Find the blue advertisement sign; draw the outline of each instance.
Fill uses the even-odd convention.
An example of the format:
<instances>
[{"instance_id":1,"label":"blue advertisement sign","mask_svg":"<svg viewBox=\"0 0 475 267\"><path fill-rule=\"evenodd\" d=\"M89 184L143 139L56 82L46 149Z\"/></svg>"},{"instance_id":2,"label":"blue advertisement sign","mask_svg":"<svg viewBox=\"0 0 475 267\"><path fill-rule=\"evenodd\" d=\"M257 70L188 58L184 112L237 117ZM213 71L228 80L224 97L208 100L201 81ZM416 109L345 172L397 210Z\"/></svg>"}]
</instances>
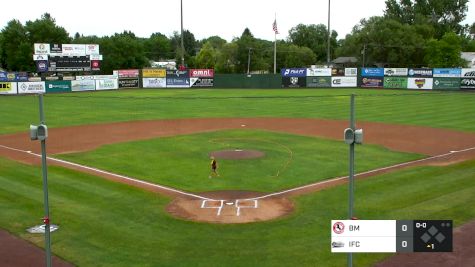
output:
<instances>
[{"instance_id":1,"label":"blue advertisement sign","mask_svg":"<svg viewBox=\"0 0 475 267\"><path fill-rule=\"evenodd\" d=\"M172 78L167 77L166 79L166 83L167 87L187 88L190 87L190 79L188 78L182 78L170 77Z\"/></svg>"},{"instance_id":2,"label":"blue advertisement sign","mask_svg":"<svg viewBox=\"0 0 475 267\"><path fill-rule=\"evenodd\" d=\"M8 81L7 74L7 72L1 71L0 72L0 81Z\"/></svg>"},{"instance_id":3,"label":"blue advertisement sign","mask_svg":"<svg viewBox=\"0 0 475 267\"><path fill-rule=\"evenodd\" d=\"M285 69L281 69L281 76L284 77L306 77L306 68L283 68Z\"/></svg>"},{"instance_id":4,"label":"blue advertisement sign","mask_svg":"<svg viewBox=\"0 0 475 267\"><path fill-rule=\"evenodd\" d=\"M15 80L18 81L22 82L27 81L28 81L28 73L26 72L20 72L16 74L16 76Z\"/></svg>"},{"instance_id":5,"label":"blue advertisement sign","mask_svg":"<svg viewBox=\"0 0 475 267\"><path fill-rule=\"evenodd\" d=\"M461 69L453 68L434 68L433 73L433 77L452 77L457 78L461 77L462 71Z\"/></svg>"},{"instance_id":6,"label":"blue advertisement sign","mask_svg":"<svg viewBox=\"0 0 475 267\"><path fill-rule=\"evenodd\" d=\"M408 76L417 77L432 77L433 75L433 71L432 69L424 68L417 68L413 69L409 69L408 74Z\"/></svg>"},{"instance_id":7,"label":"blue advertisement sign","mask_svg":"<svg viewBox=\"0 0 475 267\"><path fill-rule=\"evenodd\" d=\"M38 73L45 72L49 71L48 70L48 61L44 60L39 60L35 61L35 62L37 70Z\"/></svg>"},{"instance_id":8,"label":"blue advertisement sign","mask_svg":"<svg viewBox=\"0 0 475 267\"><path fill-rule=\"evenodd\" d=\"M379 77L371 78L363 77L361 81L361 87L366 88L383 88L384 83L384 79L383 77Z\"/></svg>"},{"instance_id":9,"label":"blue advertisement sign","mask_svg":"<svg viewBox=\"0 0 475 267\"><path fill-rule=\"evenodd\" d=\"M366 77L384 77L384 68L362 68L361 71L361 76Z\"/></svg>"}]
</instances>

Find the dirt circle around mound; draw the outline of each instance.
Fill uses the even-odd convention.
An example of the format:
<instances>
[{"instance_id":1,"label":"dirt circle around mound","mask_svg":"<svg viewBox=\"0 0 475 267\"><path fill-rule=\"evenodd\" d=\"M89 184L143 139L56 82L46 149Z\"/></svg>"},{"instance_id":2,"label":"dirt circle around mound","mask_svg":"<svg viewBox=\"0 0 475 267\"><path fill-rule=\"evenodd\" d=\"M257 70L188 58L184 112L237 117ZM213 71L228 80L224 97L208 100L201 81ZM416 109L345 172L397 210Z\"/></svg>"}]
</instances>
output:
<instances>
[{"instance_id":1,"label":"dirt circle around mound","mask_svg":"<svg viewBox=\"0 0 475 267\"><path fill-rule=\"evenodd\" d=\"M260 158L265 156L265 153L261 151L256 150L244 149L229 149L231 150L226 150L214 151L210 152L209 155L210 157L214 157L217 159L229 159L233 160L246 159L251 159Z\"/></svg>"},{"instance_id":2,"label":"dirt circle around mound","mask_svg":"<svg viewBox=\"0 0 475 267\"><path fill-rule=\"evenodd\" d=\"M290 214L294 211L294 205L292 201L284 197L280 197L257 199L262 193L246 191L217 191L201 193L200 195L208 199L189 198L181 197L176 198L166 207L166 211L174 217L181 219L201 222L229 224L259 222L271 220L283 217Z\"/></svg>"}]
</instances>

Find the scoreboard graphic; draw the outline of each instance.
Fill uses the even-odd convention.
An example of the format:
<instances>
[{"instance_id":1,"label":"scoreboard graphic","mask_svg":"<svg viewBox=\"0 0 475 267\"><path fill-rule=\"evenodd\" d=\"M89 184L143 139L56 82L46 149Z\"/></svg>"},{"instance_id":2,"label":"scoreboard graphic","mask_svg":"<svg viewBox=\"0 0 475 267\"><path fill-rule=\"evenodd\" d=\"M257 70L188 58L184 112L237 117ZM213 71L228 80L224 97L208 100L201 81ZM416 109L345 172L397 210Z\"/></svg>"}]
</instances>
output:
<instances>
[{"instance_id":1,"label":"scoreboard graphic","mask_svg":"<svg viewBox=\"0 0 475 267\"><path fill-rule=\"evenodd\" d=\"M453 252L453 220L331 220L331 249L332 253L345 253L374 252L378 253L413 252Z\"/></svg>"}]
</instances>

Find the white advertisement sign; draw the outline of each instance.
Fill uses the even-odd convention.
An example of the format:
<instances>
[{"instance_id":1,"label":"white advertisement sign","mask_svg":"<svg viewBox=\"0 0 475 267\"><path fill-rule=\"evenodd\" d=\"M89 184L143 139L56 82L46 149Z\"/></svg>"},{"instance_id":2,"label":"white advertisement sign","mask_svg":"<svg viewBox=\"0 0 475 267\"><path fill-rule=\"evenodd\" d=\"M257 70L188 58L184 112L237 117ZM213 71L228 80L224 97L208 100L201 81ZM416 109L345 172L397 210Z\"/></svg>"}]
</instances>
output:
<instances>
[{"instance_id":1,"label":"white advertisement sign","mask_svg":"<svg viewBox=\"0 0 475 267\"><path fill-rule=\"evenodd\" d=\"M408 89L426 89L430 90L433 89L433 78L417 77L419 78L408 78Z\"/></svg>"},{"instance_id":2,"label":"white advertisement sign","mask_svg":"<svg viewBox=\"0 0 475 267\"><path fill-rule=\"evenodd\" d=\"M332 70L331 68L308 68L307 71L306 76L331 76Z\"/></svg>"},{"instance_id":3,"label":"white advertisement sign","mask_svg":"<svg viewBox=\"0 0 475 267\"><path fill-rule=\"evenodd\" d=\"M356 87L357 85L357 77L346 77L340 76L342 77L332 77L331 80L331 86L334 87Z\"/></svg>"},{"instance_id":4,"label":"white advertisement sign","mask_svg":"<svg viewBox=\"0 0 475 267\"><path fill-rule=\"evenodd\" d=\"M33 59L34 61L41 60L48 60L48 55L45 54L41 55L43 54L35 55L37 54L33 55Z\"/></svg>"},{"instance_id":5,"label":"white advertisement sign","mask_svg":"<svg viewBox=\"0 0 475 267\"><path fill-rule=\"evenodd\" d=\"M82 44L62 44L62 54L65 55L71 55L82 56L86 55L86 45Z\"/></svg>"},{"instance_id":6,"label":"white advertisement sign","mask_svg":"<svg viewBox=\"0 0 475 267\"><path fill-rule=\"evenodd\" d=\"M95 85L96 85L94 80L73 80L75 81L71 81L71 85L72 91L86 91L95 90Z\"/></svg>"},{"instance_id":7,"label":"white advertisement sign","mask_svg":"<svg viewBox=\"0 0 475 267\"><path fill-rule=\"evenodd\" d=\"M465 68L463 69L462 70L462 75L460 76L467 78L467 77L470 78L475 78L475 68Z\"/></svg>"},{"instance_id":8,"label":"white advertisement sign","mask_svg":"<svg viewBox=\"0 0 475 267\"><path fill-rule=\"evenodd\" d=\"M384 68L384 76L408 76L408 68Z\"/></svg>"},{"instance_id":9,"label":"white advertisement sign","mask_svg":"<svg viewBox=\"0 0 475 267\"><path fill-rule=\"evenodd\" d=\"M111 79L118 79L118 76L112 75L96 75L92 76L78 76L81 77L89 77L88 79L100 80Z\"/></svg>"},{"instance_id":10,"label":"white advertisement sign","mask_svg":"<svg viewBox=\"0 0 475 267\"><path fill-rule=\"evenodd\" d=\"M96 90L107 90L118 89L118 79L101 79L95 81L96 86Z\"/></svg>"},{"instance_id":11,"label":"white advertisement sign","mask_svg":"<svg viewBox=\"0 0 475 267\"><path fill-rule=\"evenodd\" d=\"M38 54L46 55L50 53L50 44L48 43L35 43L34 46L34 54L40 55Z\"/></svg>"},{"instance_id":12,"label":"white advertisement sign","mask_svg":"<svg viewBox=\"0 0 475 267\"><path fill-rule=\"evenodd\" d=\"M357 73L358 69L356 68L345 68L345 76L356 77L358 72Z\"/></svg>"},{"instance_id":13,"label":"white advertisement sign","mask_svg":"<svg viewBox=\"0 0 475 267\"><path fill-rule=\"evenodd\" d=\"M85 50L86 55L98 55L100 54L99 49L99 45L97 44L86 44L85 47L86 50ZM100 60L102 60L101 58Z\"/></svg>"},{"instance_id":14,"label":"white advertisement sign","mask_svg":"<svg viewBox=\"0 0 475 267\"><path fill-rule=\"evenodd\" d=\"M17 94L17 83L15 82L0 82L0 95L13 94Z\"/></svg>"},{"instance_id":15,"label":"white advertisement sign","mask_svg":"<svg viewBox=\"0 0 475 267\"><path fill-rule=\"evenodd\" d=\"M166 86L166 78L143 78L143 88L165 88Z\"/></svg>"},{"instance_id":16,"label":"white advertisement sign","mask_svg":"<svg viewBox=\"0 0 475 267\"><path fill-rule=\"evenodd\" d=\"M103 55L90 55L90 60L103 60Z\"/></svg>"},{"instance_id":17,"label":"white advertisement sign","mask_svg":"<svg viewBox=\"0 0 475 267\"><path fill-rule=\"evenodd\" d=\"M45 93L46 91L46 89L45 82L19 82L18 85L18 93L21 94L36 94Z\"/></svg>"}]
</instances>

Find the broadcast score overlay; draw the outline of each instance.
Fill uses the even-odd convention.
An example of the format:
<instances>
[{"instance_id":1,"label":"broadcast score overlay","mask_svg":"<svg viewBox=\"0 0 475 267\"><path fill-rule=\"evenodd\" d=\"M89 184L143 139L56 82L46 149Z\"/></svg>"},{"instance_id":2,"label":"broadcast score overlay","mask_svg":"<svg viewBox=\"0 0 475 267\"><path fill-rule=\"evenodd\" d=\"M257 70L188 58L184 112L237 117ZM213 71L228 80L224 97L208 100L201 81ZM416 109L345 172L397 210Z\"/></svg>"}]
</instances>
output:
<instances>
[{"instance_id":1,"label":"broadcast score overlay","mask_svg":"<svg viewBox=\"0 0 475 267\"><path fill-rule=\"evenodd\" d=\"M453 220L331 220L331 253L382 253L411 252L453 252Z\"/></svg>"}]
</instances>

